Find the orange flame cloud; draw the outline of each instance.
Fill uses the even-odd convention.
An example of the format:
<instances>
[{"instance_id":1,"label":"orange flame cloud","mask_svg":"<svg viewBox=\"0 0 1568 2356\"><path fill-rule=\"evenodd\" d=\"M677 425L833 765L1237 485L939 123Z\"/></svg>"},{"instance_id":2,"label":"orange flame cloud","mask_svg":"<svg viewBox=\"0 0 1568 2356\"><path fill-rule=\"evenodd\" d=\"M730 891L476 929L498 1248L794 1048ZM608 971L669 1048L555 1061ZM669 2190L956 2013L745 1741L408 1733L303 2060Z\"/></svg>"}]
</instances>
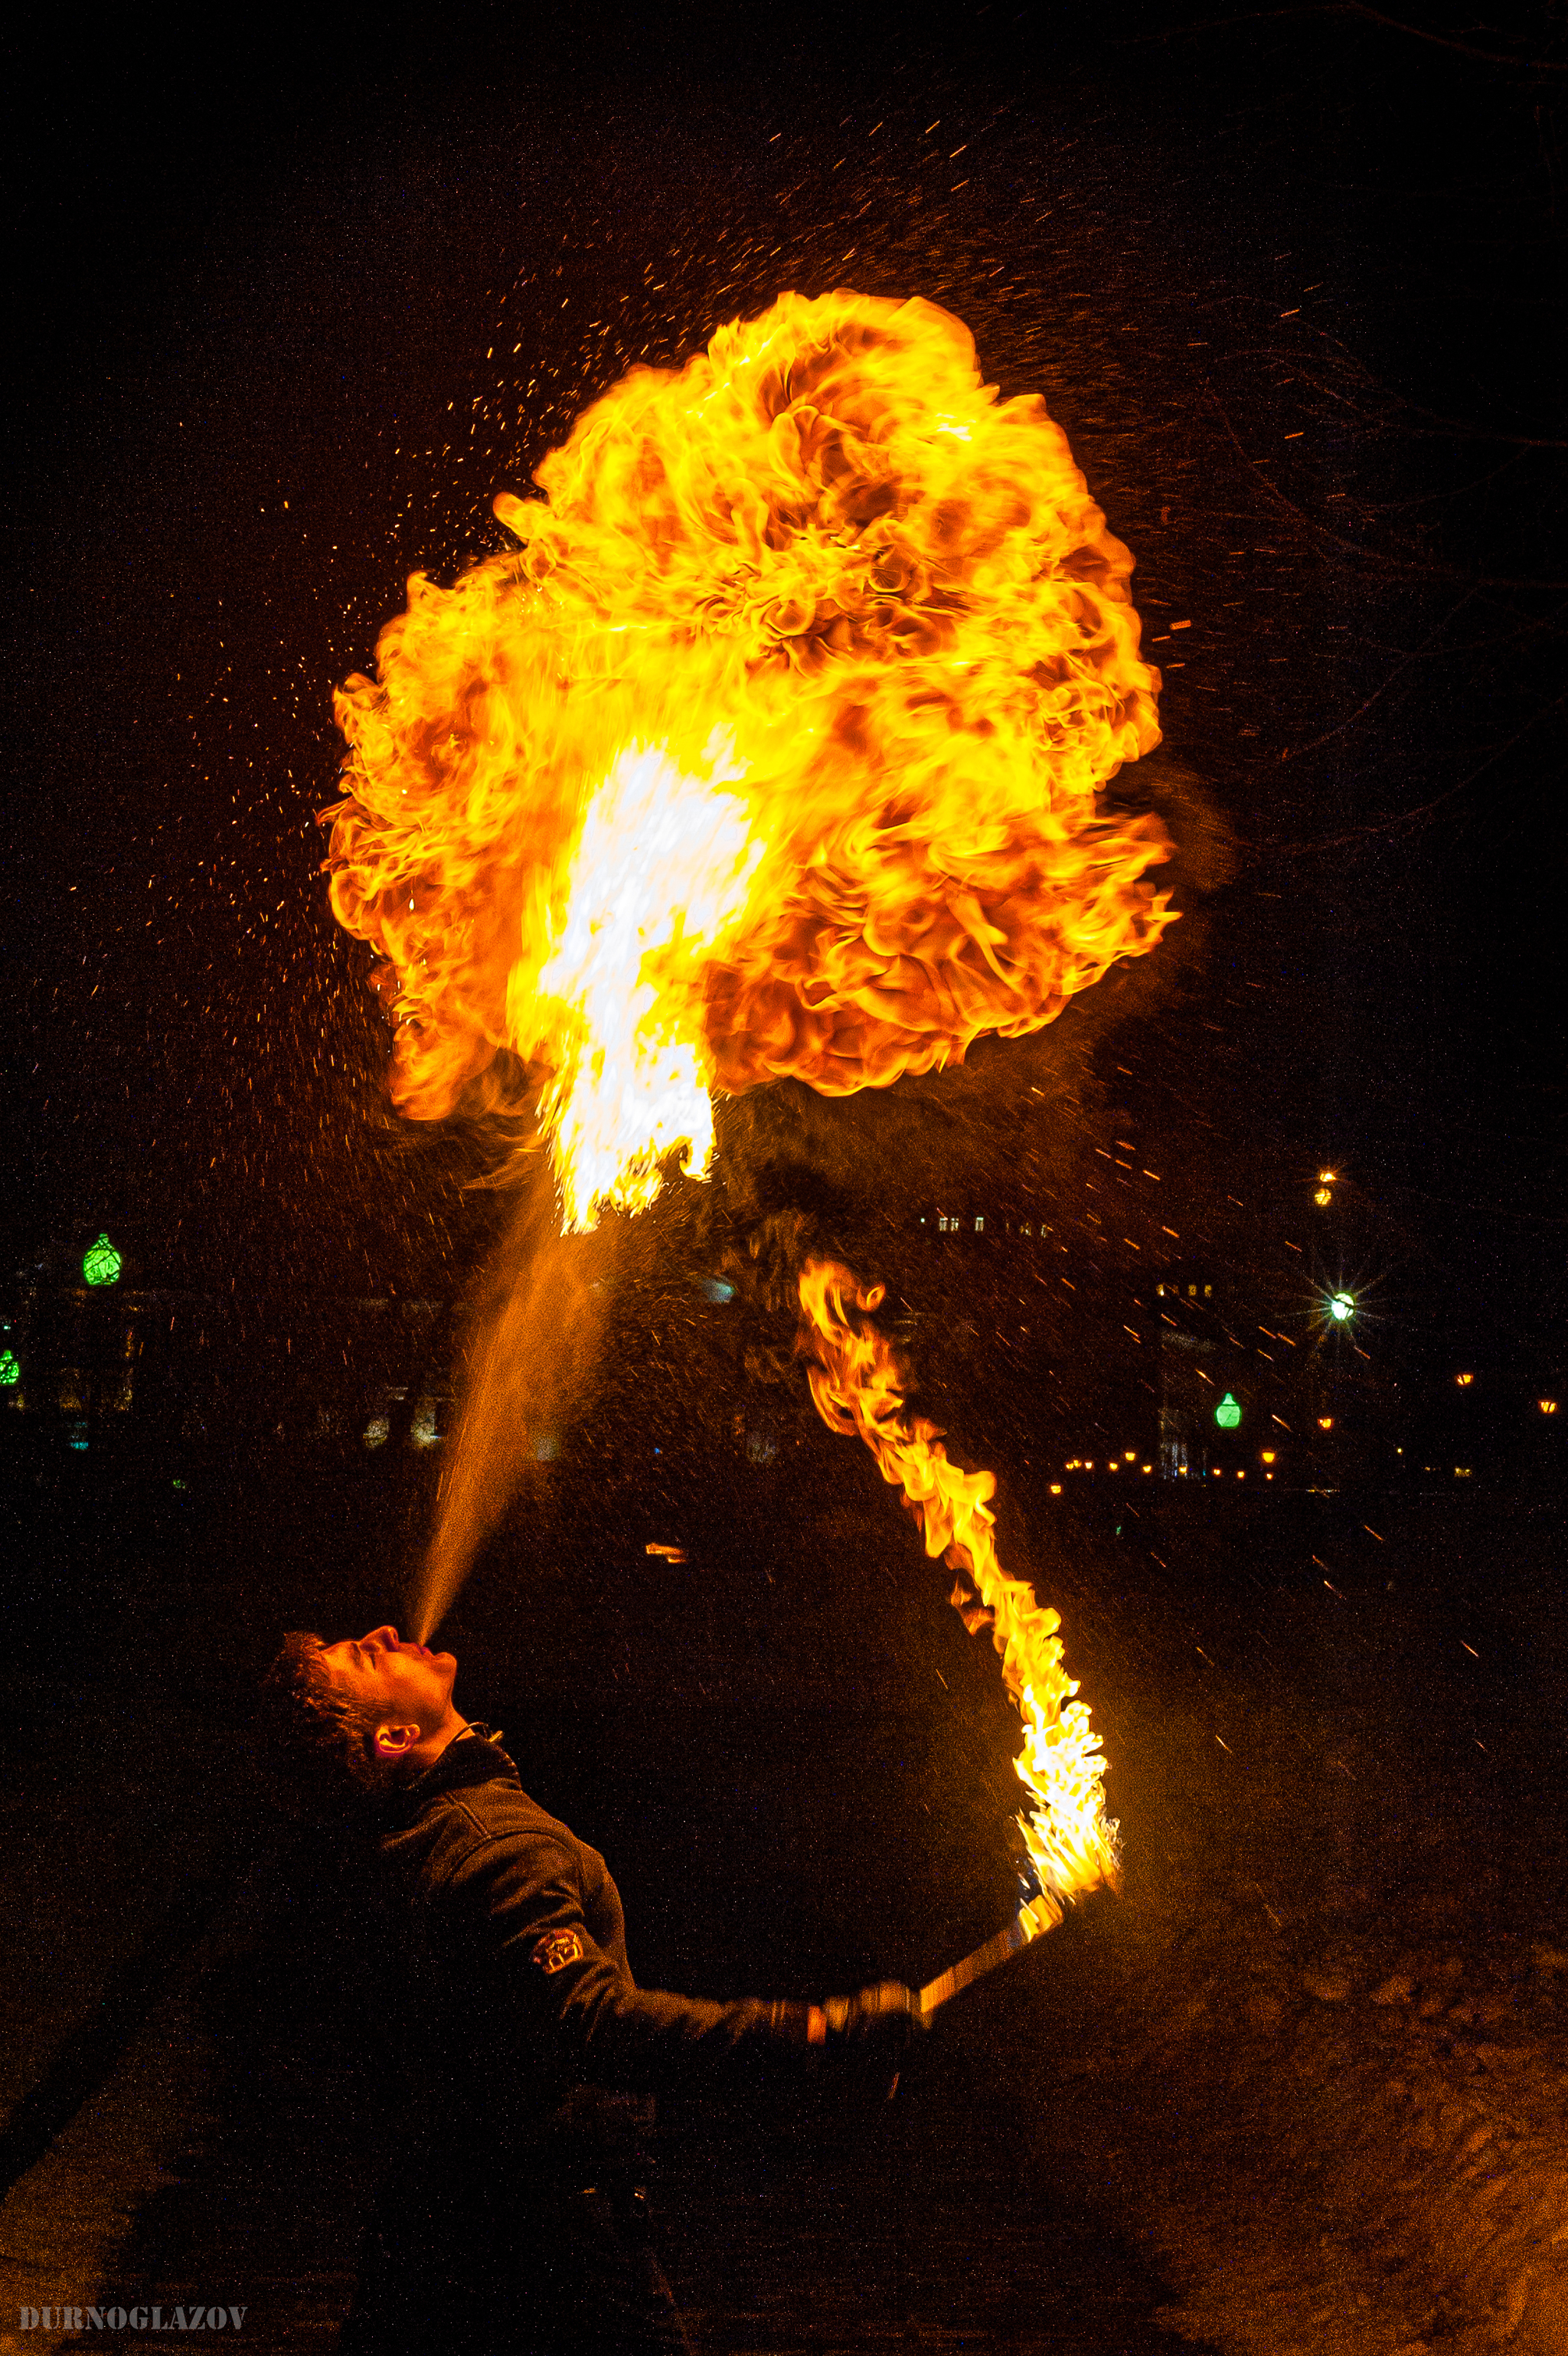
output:
<instances>
[{"instance_id":1,"label":"orange flame cloud","mask_svg":"<svg viewBox=\"0 0 1568 2356\"><path fill-rule=\"evenodd\" d=\"M542 502L498 496L496 511L519 542L443 588L421 573L378 642L377 679L350 678L334 707L348 744L347 798L331 811L331 901L339 921L379 951L378 982L396 1023L394 1098L409 1115L433 1119L461 1104L537 1108L573 1226L592 1226L599 1203L648 1201L672 1146L704 1170L712 1135L709 1096L789 1076L837 1096L958 1061L976 1035L1033 1032L1118 958L1150 948L1174 912L1144 877L1168 847L1153 818L1104 816L1098 797L1119 766L1156 744L1158 674L1140 659L1128 551L1108 532L1061 431L1036 395L1002 402L980 380L969 332L941 308L837 293L815 301L788 294L758 320L727 326L680 372L636 369L602 398L537 470Z\"/></svg>"}]
</instances>

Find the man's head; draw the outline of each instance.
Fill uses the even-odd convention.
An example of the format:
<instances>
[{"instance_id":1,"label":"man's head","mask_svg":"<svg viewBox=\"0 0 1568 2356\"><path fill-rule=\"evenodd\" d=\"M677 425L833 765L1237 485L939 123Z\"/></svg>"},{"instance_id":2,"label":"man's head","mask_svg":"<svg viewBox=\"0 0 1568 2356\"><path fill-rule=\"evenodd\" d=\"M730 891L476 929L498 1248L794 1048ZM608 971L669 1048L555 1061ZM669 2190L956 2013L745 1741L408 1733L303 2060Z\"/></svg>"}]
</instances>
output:
<instances>
[{"instance_id":1,"label":"man's head","mask_svg":"<svg viewBox=\"0 0 1568 2356\"><path fill-rule=\"evenodd\" d=\"M271 1753L297 1792L310 1804L330 1809L407 1780L434 1762L466 1724L451 1701L457 1664L453 1655L399 1641L396 1628L386 1624L357 1639L327 1644L313 1633L291 1632L263 1684L263 1705Z\"/></svg>"}]
</instances>

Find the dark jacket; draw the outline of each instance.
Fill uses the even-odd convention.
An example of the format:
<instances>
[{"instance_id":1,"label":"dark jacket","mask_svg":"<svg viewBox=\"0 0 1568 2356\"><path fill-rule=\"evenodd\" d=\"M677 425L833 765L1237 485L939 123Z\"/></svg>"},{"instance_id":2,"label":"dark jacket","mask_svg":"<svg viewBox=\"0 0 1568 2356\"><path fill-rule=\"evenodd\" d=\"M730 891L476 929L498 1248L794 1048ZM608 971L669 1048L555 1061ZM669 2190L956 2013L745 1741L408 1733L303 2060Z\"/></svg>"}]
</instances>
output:
<instances>
[{"instance_id":1,"label":"dark jacket","mask_svg":"<svg viewBox=\"0 0 1568 2356\"><path fill-rule=\"evenodd\" d=\"M719 2003L637 1988L628 1965L621 1900L602 1857L526 1794L512 1760L494 1742L475 1737L452 1743L430 1771L378 1811L368 1858L370 1935L385 1967L386 2026L394 2070L406 2055L408 2108L431 2122L444 2120L493 2151L533 2152L569 2137L583 2085L637 2094L677 2087L714 2093L750 2091L807 2068L805 2006L750 2000Z\"/></svg>"}]
</instances>

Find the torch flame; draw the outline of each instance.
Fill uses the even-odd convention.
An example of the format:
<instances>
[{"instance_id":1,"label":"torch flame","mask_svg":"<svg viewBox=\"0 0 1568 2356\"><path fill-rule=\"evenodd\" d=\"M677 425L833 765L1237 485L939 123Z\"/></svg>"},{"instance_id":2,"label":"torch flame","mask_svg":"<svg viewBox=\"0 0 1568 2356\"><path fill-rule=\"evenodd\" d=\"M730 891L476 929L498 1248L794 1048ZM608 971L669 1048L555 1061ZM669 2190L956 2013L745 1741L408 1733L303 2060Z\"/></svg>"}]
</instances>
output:
<instances>
[{"instance_id":1,"label":"torch flame","mask_svg":"<svg viewBox=\"0 0 1568 2356\"><path fill-rule=\"evenodd\" d=\"M1018 1931L1029 1939L1061 1921L1062 1904L1103 1883L1118 1886L1117 1826L1105 1816L1103 1786L1106 1764L1076 1685L1063 1671L1059 1614L1037 1602L1030 1586L1006 1574L997 1558L989 1502L996 1490L989 1472L966 1472L948 1461L939 1430L922 1418L906 1419L897 1357L884 1338L849 1312L875 1311L884 1296L880 1286L862 1290L850 1270L835 1262L812 1260L803 1269L799 1290L814 1362L808 1376L816 1408L833 1430L861 1437L921 1526L926 1552L961 1573L951 1597L972 1634L987 1624L1002 1661L1004 1680L1024 1720L1024 1745L1014 1765L1031 1804L1018 1820L1041 1894L1018 1916Z\"/></svg>"},{"instance_id":2,"label":"torch flame","mask_svg":"<svg viewBox=\"0 0 1568 2356\"><path fill-rule=\"evenodd\" d=\"M645 1205L672 1149L699 1173L711 1152L711 1096L789 1076L837 1096L959 1061L976 1035L1033 1032L1117 959L1152 948L1174 912L1144 876L1168 847L1152 817L1108 815L1098 798L1121 765L1156 744L1158 674L1140 658L1128 551L1109 533L1064 438L1036 395L1002 401L980 379L968 330L941 308L839 292L815 301L787 294L760 319L723 327L681 372L636 369L596 402L537 473L542 501L498 496L496 511L519 543L443 587L419 573L377 646L378 678L351 677L336 698L348 796L331 810L331 901L339 922L379 951L375 980L395 1025L393 1097L421 1119L471 1107L537 1110L572 1227L592 1226L600 1204Z\"/></svg>"}]
</instances>

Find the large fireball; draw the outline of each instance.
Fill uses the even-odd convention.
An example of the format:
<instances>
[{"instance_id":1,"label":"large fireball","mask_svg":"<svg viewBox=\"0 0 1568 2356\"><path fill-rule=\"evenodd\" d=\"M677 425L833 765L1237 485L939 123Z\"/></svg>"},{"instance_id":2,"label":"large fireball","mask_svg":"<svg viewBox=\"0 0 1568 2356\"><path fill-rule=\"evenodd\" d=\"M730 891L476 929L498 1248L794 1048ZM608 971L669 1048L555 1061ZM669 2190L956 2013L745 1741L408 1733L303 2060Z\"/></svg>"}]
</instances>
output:
<instances>
[{"instance_id":1,"label":"large fireball","mask_svg":"<svg viewBox=\"0 0 1568 2356\"><path fill-rule=\"evenodd\" d=\"M537 472L542 500L498 496L496 511L519 542L443 588L420 573L378 644L377 679L350 678L335 705L348 744L347 798L331 812L332 906L379 953L378 981L396 1025L394 1098L421 1119L468 1106L534 1107L554 1160L568 1226L592 1226L601 1203L645 1204L672 1147L699 1173L711 1152L710 1096L788 1076L838 1096L958 1061L976 1035L1033 1032L1118 958L1151 948L1173 912L1145 877L1168 847L1157 820L1105 815L1100 796L1121 765L1156 744L1158 674L1140 659L1131 565L1038 395L998 402L960 321L922 299L898 304L841 291L815 301L788 294L758 320L727 326L680 372L636 369L601 399Z\"/></svg>"}]
</instances>

